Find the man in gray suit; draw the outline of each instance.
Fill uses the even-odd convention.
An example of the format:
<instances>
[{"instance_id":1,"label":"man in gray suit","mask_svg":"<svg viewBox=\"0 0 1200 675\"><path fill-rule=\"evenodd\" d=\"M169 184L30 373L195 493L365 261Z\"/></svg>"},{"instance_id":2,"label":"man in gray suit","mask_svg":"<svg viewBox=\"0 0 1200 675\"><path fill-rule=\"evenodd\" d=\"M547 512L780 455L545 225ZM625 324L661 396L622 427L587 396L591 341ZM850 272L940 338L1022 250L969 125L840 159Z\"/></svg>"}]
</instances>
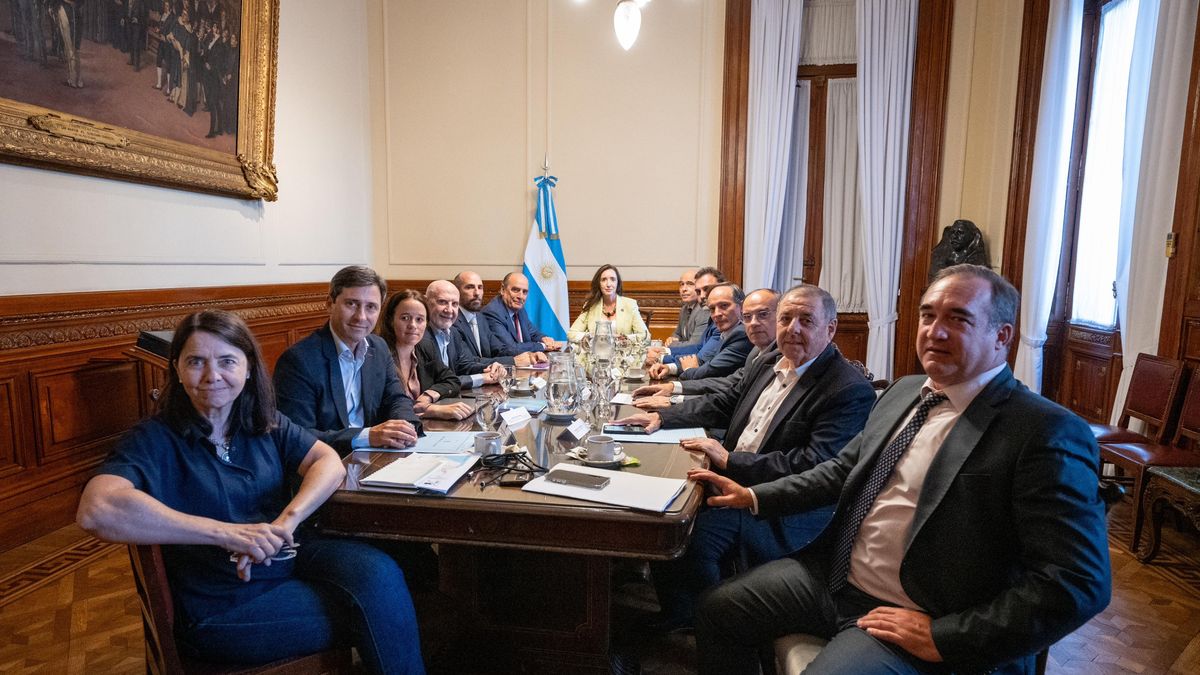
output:
<instances>
[{"instance_id":1,"label":"man in gray suit","mask_svg":"<svg viewBox=\"0 0 1200 675\"><path fill-rule=\"evenodd\" d=\"M707 309L700 300L697 290L696 280L697 270L691 269L682 273L679 280L679 293L681 301L680 313L676 328L672 335L668 337L664 344L668 346L677 343L688 343L693 336L698 336L705 328L709 318Z\"/></svg>"},{"instance_id":2,"label":"man in gray suit","mask_svg":"<svg viewBox=\"0 0 1200 675\"><path fill-rule=\"evenodd\" d=\"M1010 673L1034 673L1035 654L1087 621L1109 603L1111 580L1103 505L1097 485L1098 447L1087 425L1075 415L1030 391L1014 379L1005 361L1013 338L1019 295L1008 282L984 266L962 265L944 269L923 296L915 348L927 375L901 378L880 399L863 430L835 457L805 472L748 488L715 473L695 469L689 477L711 484L720 495L708 499L710 506L745 508L765 519L837 503L831 526L807 548L752 570L713 589L702 601L695 620L701 673L758 673L758 649L781 634L804 632L831 639L806 672L833 673L988 671Z\"/></svg>"}]
</instances>

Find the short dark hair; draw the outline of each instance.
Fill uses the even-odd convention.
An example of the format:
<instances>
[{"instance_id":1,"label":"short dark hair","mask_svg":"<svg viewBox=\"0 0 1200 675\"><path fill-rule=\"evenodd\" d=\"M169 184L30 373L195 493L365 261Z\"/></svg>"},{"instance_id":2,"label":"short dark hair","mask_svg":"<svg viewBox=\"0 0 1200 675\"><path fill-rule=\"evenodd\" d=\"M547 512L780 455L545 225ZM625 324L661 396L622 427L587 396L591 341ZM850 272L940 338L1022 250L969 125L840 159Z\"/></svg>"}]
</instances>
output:
<instances>
[{"instance_id":1,"label":"short dark hair","mask_svg":"<svg viewBox=\"0 0 1200 675\"><path fill-rule=\"evenodd\" d=\"M1020 302L1020 295L1013 285L1002 276L986 266L965 263L945 268L939 271L934 278L934 284L948 277L961 275L985 280L991 286L991 305L989 311L989 328L995 328L1004 324L1015 325Z\"/></svg>"},{"instance_id":2,"label":"short dark hair","mask_svg":"<svg viewBox=\"0 0 1200 675\"><path fill-rule=\"evenodd\" d=\"M713 286L709 291L709 295L711 298L711 293L718 288L726 287L731 289L735 303L739 305L743 304L746 295L742 289L738 285L731 282L722 282Z\"/></svg>"},{"instance_id":3,"label":"short dark hair","mask_svg":"<svg viewBox=\"0 0 1200 675\"><path fill-rule=\"evenodd\" d=\"M601 277L604 272L608 270L612 270L616 277L616 296L623 296L623 283L621 275L618 269L613 264L603 264L596 271L590 283L589 292L585 299L581 312L586 313L592 306L601 301L601 291L600 287Z\"/></svg>"},{"instance_id":4,"label":"short dark hair","mask_svg":"<svg viewBox=\"0 0 1200 675\"><path fill-rule=\"evenodd\" d=\"M385 340L390 350L395 351L396 335L393 323L395 313L399 304L406 300L416 300L425 307L427 319L430 314L429 304L424 294L412 289L405 289L398 292L388 299L383 312L379 328L381 337Z\"/></svg>"},{"instance_id":5,"label":"short dark hair","mask_svg":"<svg viewBox=\"0 0 1200 675\"><path fill-rule=\"evenodd\" d=\"M827 323L837 319L837 307L835 299L825 290L816 285L808 284L799 284L787 290L781 299L781 303L786 302L790 302L793 298L806 296L819 298L821 304L824 319Z\"/></svg>"},{"instance_id":6,"label":"short dark hair","mask_svg":"<svg viewBox=\"0 0 1200 675\"><path fill-rule=\"evenodd\" d=\"M355 288L375 285L380 289L381 300L387 297L387 285L385 280L371 268L363 265L353 265L342 268L331 278L329 294L330 300L336 300L343 290L347 288Z\"/></svg>"},{"instance_id":7,"label":"short dark hair","mask_svg":"<svg viewBox=\"0 0 1200 675\"><path fill-rule=\"evenodd\" d=\"M277 415L273 387L257 342L244 320L234 313L222 310L210 309L188 315L176 326L169 352L167 385L159 407L160 414L166 423L181 434L186 434L189 428L197 427L208 437L213 431L211 424L197 412L180 379L178 371L178 361L183 348L194 333L205 332L218 338L243 352L246 356L248 381L234 403L229 422L229 433L241 432L257 435L264 434L275 428Z\"/></svg>"},{"instance_id":8,"label":"short dark hair","mask_svg":"<svg viewBox=\"0 0 1200 675\"><path fill-rule=\"evenodd\" d=\"M725 283L727 280L724 274L720 270L715 267L710 266L706 266L698 269L695 274L695 279L706 275L714 277L718 283Z\"/></svg>"}]
</instances>

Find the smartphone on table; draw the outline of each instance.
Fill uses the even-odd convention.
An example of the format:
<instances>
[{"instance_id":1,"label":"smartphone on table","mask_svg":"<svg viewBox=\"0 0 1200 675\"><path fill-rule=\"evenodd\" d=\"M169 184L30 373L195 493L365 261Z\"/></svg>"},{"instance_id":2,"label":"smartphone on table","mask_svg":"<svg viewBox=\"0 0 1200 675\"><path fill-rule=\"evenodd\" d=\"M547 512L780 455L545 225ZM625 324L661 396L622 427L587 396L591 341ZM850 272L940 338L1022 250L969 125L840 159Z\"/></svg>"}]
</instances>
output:
<instances>
[{"instance_id":1,"label":"smartphone on table","mask_svg":"<svg viewBox=\"0 0 1200 675\"><path fill-rule=\"evenodd\" d=\"M556 483L578 487L600 490L609 484L611 479L607 477L567 470L557 469L546 474L546 480Z\"/></svg>"},{"instance_id":2,"label":"smartphone on table","mask_svg":"<svg viewBox=\"0 0 1200 675\"><path fill-rule=\"evenodd\" d=\"M606 434L630 434L645 435L648 433L645 428L639 425L623 424L605 424L602 431Z\"/></svg>"}]
</instances>

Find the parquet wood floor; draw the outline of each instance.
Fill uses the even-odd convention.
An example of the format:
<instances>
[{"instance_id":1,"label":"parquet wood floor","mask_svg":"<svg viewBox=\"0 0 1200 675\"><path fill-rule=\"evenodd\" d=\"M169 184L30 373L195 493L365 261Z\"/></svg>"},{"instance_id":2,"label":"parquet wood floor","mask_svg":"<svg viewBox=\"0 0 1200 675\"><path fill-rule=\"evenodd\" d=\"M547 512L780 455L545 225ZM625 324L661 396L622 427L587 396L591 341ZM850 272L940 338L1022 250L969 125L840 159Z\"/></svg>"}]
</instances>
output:
<instances>
[{"instance_id":1,"label":"parquet wood floor","mask_svg":"<svg viewBox=\"0 0 1200 675\"><path fill-rule=\"evenodd\" d=\"M144 673L142 631L138 605L125 548L97 544L72 527L0 555L0 673ZM1110 514L1110 548L1113 558L1114 596L1107 610L1051 648L1049 672L1062 675L1119 673L1170 674L1200 674L1200 535L1165 527L1162 553L1150 566L1139 563L1123 548L1129 532L1129 505L1121 503ZM694 644L690 637L674 636L640 655L645 675L689 674L694 672ZM621 587L618 601L642 605L652 601L652 594L644 584Z\"/></svg>"}]
</instances>

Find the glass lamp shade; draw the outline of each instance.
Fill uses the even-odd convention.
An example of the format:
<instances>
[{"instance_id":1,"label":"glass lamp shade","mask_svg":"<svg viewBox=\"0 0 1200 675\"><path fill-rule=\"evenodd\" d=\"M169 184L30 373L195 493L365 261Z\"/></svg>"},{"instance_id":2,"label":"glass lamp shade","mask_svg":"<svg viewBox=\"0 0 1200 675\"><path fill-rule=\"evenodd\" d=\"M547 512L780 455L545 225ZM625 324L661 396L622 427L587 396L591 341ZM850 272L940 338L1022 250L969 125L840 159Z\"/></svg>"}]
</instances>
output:
<instances>
[{"instance_id":1,"label":"glass lamp shade","mask_svg":"<svg viewBox=\"0 0 1200 675\"><path fill-rule=\"evenodd\" d=\"M618 41L624 50L628 51L634 44L639 34L641 21L641 11L637 3L633 0L621 0L617 5L613 16L614 29Z\"/></svg>"}]
</instances>

